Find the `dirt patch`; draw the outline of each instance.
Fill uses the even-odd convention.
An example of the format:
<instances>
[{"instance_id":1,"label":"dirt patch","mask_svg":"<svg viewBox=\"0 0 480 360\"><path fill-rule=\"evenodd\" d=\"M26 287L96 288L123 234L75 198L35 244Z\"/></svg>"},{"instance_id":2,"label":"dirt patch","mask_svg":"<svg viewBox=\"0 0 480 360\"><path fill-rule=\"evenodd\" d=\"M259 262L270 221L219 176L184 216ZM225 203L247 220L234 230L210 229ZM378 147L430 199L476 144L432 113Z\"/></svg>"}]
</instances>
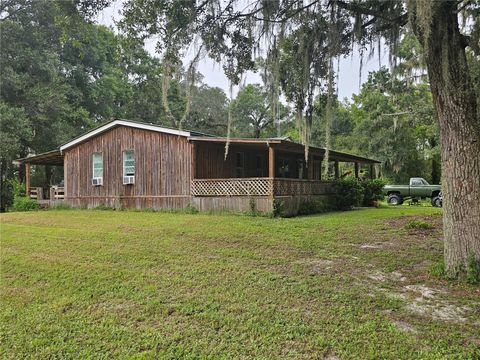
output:
<instances>
[{"instance_id":1,"label":"dirt patch","mask_svg":"<svg viewBox=\"0 0 480 360\"><path fill-rule=\"evenodd\" d=\"M359 245L359 248L364 249L382 249L389 246L394 245L390 242L378 242L376 243L368 243Z\"/></svg>"},{"instance_id":2,"label":"dirt patch","mask_svg":"<svg viewBox=\"0 0 480 360\"><path fill-rule=\"evenodd\" d=\"M425 298L430 299L434 298L436 294L440 293L444 293L444 291L431 288L428 287L424 285L408 285L404 287L409 291L420 294L422 298Z\"/></svg>"},{"instance_id":3,"label":"dirt patch","mask_svg":"<svg viewBox=\"0 0 480 360\"><path fill-rule=\"evenodd\" d=\"M370 274L369 273L368 278L379 282L392 281L398 281L402 282L406 281L407 278L401 273L397 271L396 271L389 273L385 273L380 271L376 271Z\"/></svg>"},{"instance_id":4,"label":"dirt patch","mask_svg":"<svg viewBox=\"0 0 480 360\"><path fill-rule=\"evenodd\" d=\"M430 302L430 303L419 301L416 299L406 307L410 310L420 315L429 316L436 320L441 320L455 322L466 322L468 318L467 314L471 309L465 306L456 306L443 301Z\"/></svg>"},{"instance_id":5,"label":"dirt patch","mask_svg":"<svg viewBox=\"0 0 480 360\"><path fill-rule=\"evenodd\" d=\"M325 358L325 360L341 360L340 358L334 355L327 355Z\"/></svg>"},{"instance_id":6,"label":"dirt patch","mask_svg":"<svg viewBox=\"0 0 480 360\"><path fill-rule=\"evenodd\" d=\"M392 218L385 221L386 228L405 229L408 223L413 220L416 221L422 221L428 223L432 228L426 229L417 229L419 228L412 229L408 229L408 232L414 234L429 234L443 230L442 229L442 215L428 215L426 216L404 216L396 218Z\"/></svg>"},{"instance_id":7,"label":"dirt patch","mask_svg":"<svg viewBox=\"0 0 480 360\"><path fill-rule=\"evenodd\" d=\"M399 329L410 333L417 334L418 332L414 327L406 322L402 321L393 320L392 323Z\"/></svg>"},{"instance_id":8,"label":"dirt patch","mask_svg":"<svg viewBox=\"0 0 480 360\"><path fill-rule=\"evenodd\" d=\"M400 300L406 303L405 308L411 312L425 317L429 317L435 320L439 320L458 323L464 323L472 320L476 316L473 307L456 304L448 298L448 300L444 298L451 294L445 289L437 287L430 287L424 284L412 284L404 285L392 291L384 288L379 284L389 284L393 285L407 282L408 278L398 271L387 273L376 270L367 274L367 278L374 281L373 286L377 293L383 293L390 298ZM397 327L402 328L403 324L399 323ZM480 307L480 303L474 306ZM405 327L404 331L410 331Z\"/></svg>"},{"instance_id":9,"label":"dirt patch","mask_svg":"<svg viewBox=\"0 0 480 360\"><path fill-rule=\"evenodd\" d=\"M308 259L302 260L297 262L297 264L300 264L304 266L307 273L314 274L323 274L328 272L332 269L335 262L331 260L327 259L313 258L312 259Z\"/></svg>"},{"instance_id":10,"label":"dirt patch","mask_svg":"<svg viewBox=\"0 0 480 360\"><path fill-rule=\"evenodd\" d=\"M430 317L436 320L440 320L461 323L468 321L472 315L472 310L470 307L457 305L440 297L448 292L442 289L429 287L422 284L416 284L414 285L408 285L403 287L400 293L392 293L391 296L404 299L407 303L406 308L411 311L419 315Z\"/></svg>"}]
</instances>

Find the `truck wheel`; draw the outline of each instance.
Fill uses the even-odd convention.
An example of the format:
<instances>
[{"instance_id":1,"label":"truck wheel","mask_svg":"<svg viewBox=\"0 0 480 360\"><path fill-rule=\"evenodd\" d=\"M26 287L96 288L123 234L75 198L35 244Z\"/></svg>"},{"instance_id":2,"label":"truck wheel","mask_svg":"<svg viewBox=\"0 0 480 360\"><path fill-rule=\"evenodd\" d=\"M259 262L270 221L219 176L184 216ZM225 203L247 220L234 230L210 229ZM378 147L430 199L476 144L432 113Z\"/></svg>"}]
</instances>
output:
<instances>
[{"instance_id":1,"label":"truck wheel","mask_svg":"<svg viewBox=\"0 0 480 360\"><path fill-rule=\"evenodd\" d=\"M435 207L442 207L442 201L440 197L439 196L435 196L437 197L432 198L432 206Z\"/></svg>"},{"instance_id":2,"label":"truck wheel","mask_svg":"<svg viewBox=\"0 0 480 360\"><path fill-rule=\"evenodd\" d=\"M388 196L388 200L387 201L389 205L395 205L393 206L400 205L403 203L403 198L402 200L401 196L394 194Z\"/></svg>"}]
</instances>

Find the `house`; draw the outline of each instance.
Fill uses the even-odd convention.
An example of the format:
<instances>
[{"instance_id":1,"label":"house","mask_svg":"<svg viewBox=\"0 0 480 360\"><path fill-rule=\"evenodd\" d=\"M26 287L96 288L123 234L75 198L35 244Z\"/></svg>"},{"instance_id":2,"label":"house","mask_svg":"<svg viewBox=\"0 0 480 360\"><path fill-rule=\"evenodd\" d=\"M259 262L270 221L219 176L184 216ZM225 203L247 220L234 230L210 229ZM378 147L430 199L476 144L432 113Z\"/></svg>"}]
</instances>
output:
<instances>
[{"instance_id":1,"label":"house","mask_svg":"<svg viewBox=\"0 0 480 360\"><path fill-rule=\"evenodd\" d=\"M254 139L228 139L228 155L225 159L226 138L209 136L204 134L124 120L113 120L49 152L20 159L26 166L26 186L31 196L41 201L52 203L62 201L74 207L96 207L101 205L118 208L144 208L165 209L184 208L190 205L202 210L223 210L246 211L252 209L265 212L272 211L275 201L282 201L290 214L296 213L301 202L316 199L326 199L333 194L333 182L321 180L321 163L326 150L310 146L308 164L304 159L304 146L282 138ZM55 187L44 193L42 188L30 187L30 165L51 165L64 166L64 185ZM357 177L361 166L366 166L370 175L374 177L376 160L330 150L329 156L332 166L332 174L339 178L339 162L352 163Z\"/></svg>"}]
</instances>

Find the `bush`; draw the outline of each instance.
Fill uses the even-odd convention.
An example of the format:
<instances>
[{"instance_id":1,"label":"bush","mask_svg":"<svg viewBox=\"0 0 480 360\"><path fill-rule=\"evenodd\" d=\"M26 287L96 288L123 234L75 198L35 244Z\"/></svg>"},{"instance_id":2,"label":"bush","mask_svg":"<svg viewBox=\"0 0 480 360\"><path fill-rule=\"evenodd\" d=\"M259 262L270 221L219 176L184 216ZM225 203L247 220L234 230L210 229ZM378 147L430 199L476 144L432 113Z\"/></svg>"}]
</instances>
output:
<instances>
[{"instance_id":1,"label":"bush","mask_svg":"<svg viewBox=\"0 0 480 360\"><path fill-rule=\"evenodd\" d=\"M194 205L190 204L184 209L184 213L189 214L198 214L199 212L199 211Z\"/></svg>"},{"instance_id":2,"label":"bush","mask_svg":"<svg viewBox=\"0 0 480 360\"><path fill-rule=\"evenodd\" d=\"M384 186L386 185L386 181L380 178L378 179L373 179L362 181L361 184L363 188L364 195L363 196L363 206L373 206L375 201L382 200L384 196L382 191Z\"/></svg>"},{"instance_id":3,"label":"bush","mask_svg":"<svg viewBox=\"0 0 480 360\"><path fill-rule=\"evenodd\" d=\"M12 179L11 181L10 179L9 185L11 186L13 195L15 197L26 197L26 185L18 180L19 179Z\"/></svg>"},{"instance_id":4,"label":"bush","mask_svg":"<svg viewBox=\"0 0 480 360\"><path fill-rule=\"evenodd\" d=\"M363 200L364 196L364 190L360 181L353 177L349 177L344 179L339 179L335 181L335 205L338 210L349 210L356 206L360 206Z\"/></svg>"},{"instance_id":5,"label":"bush","mask_svg":"<svg viewBox=\"0 0 480 360\"><path fill-rule=\"evenodd\" d=\"M287 215L284 202L280 200L274 199L273 202L273 211L272 215L275 217L284 217Z\"/></svg>"},{"instance_id":6,"label":"bush","mask_svg":"<svg viewBox=\"0 0 480 360\"><path fill-rule=\"evenodd\" d=\"M27 211L38 210L40 206L39 206L38 202L25 196L15 196L14 199L12 207L13 212L14 211Z\"/></svg>"},{"instance_id":7,"label":"bush","mask_svg":"<svg viewBox=\"0 0 480 360\"><path fill-rule=\"evenodd\" d=\"M318 199L319 200L311 200L302 202L299 207L298 211L298 215L305 215L321 213L327 212L331 210L332 210L332 206L327 201Z\"/></svg>"},{"instance_id":8,"label":"bush","mask_svg":"<svg viewBox=\"0 0 480 360\"><path fill-rule=\"evenodd\" d=\"M474 254L470 254L467 260L466 277L467 282L471 284L476 284L480 283L480 261L475 258Z\"/></svg>"},{"instance_id":9,"label":"bush","mask_svg":"<svg viewBox=\"0 0 480 360\"><path fill-rule=\"evenodd\" d=\"M440 277L444 277L446 276L444 259L442 257L439 261L433 264L430 271L433 276Z\"/></svg>"}]
</instances>

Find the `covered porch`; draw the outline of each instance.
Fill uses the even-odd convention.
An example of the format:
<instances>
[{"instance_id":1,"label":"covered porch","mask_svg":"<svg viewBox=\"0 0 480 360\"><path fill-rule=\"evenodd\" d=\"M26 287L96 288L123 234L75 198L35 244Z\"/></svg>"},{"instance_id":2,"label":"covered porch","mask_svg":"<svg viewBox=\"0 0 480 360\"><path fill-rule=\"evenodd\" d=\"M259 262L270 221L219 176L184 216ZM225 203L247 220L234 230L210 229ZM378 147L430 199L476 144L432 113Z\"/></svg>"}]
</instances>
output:
<instances>
[{"instance_id":1,"label":"covered porch","mask_svg":"<svg viewBox=\"0 0 480 360\"><path fill-rule=\"evenodd\" d=\"M226 138L189 138L194 144L193 178L191 182L192 203L201 210L230 210L241 211L256 210L268 212L272 210L275 202L282 201L285 205L289 214L295 214L302 202L333 199L334 190L334 180L346 176L354 176L358 178L376 178L378 173L378 161L335 151L329 151L329 176L322 176L322 164L325 154L325 149L310 146L308 161L305 161L304 146L285 139L230 139L228 153L225 158Z\"/></svg>"},{"instance_id":2,"label":"covered porch","mask_svg":"<svg viewBox=\"0 0 480 360\"><path fill-rule=\"evenodd\" d=\"M359 178L373 178L377 177L379 161L336 151L329 151L329 176L322 179L322 164L325 154L325 149L314 147L309 148L308 162L305 161L304 146L285 139L230 139L228 155L225 159L225 138L191 138L195 146L194 176L191 186L191 194L198 197L219 196L287 196L332 194L333 190L333 181L341 177L352 176Z\"/></svg>"},{"instance_id":3,"label":"covered porch","mask_svg":"<svg viewBox=\"0 0 480 360\"><path fill-rule=\"evenodd\" d=\"M65 198L65 189L63 179L63 167L64 163L63 156L59 150L55 150L27 157L18 160L19 163L25 165L24 179L19 179L25 183L26 193L27 196L38 201L42 205L47 205L52 206L63 202ZM60 171L62 175L60 181L57 181L50 176L46 176L47 178L42 185L33 175L35 175L35 168L39 166L43 166L46 168L62 168Z\"/></svg>"}]
</instances>

